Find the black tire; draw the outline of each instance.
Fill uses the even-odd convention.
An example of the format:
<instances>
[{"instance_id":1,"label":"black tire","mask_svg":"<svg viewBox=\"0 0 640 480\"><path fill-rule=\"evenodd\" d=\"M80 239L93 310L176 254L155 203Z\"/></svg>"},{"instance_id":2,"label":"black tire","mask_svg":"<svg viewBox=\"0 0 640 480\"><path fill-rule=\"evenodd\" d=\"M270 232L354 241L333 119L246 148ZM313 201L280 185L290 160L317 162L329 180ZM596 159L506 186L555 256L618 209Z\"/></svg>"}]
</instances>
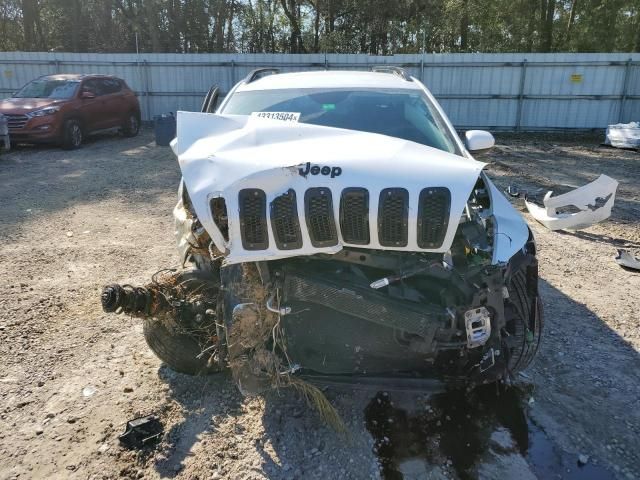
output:
<instances>
[{"instance_id":1,"label":"black tire","mask_svg":"<svg viewBox=\"0 0 640 480\"><path fill-rule=\"evenodd\" d=\"M133 137L138 135L140 127L140 120L139 115L135 112L130 112L127 117L121 128L122 134L126 137Z\"/></svg>"},{"instance_id":2,"label":"black tire","mask_svg":"<svg viewBox=\"0 0 640 480\"><path fill-rule=\"evenodd\" d=\"M61 143L63 149L69 150L78 149L81 145L83 141L84 133L81 126L80 122L74 119L71 119L64 122Z\"/></svg>"},{"instance_id":3,"label":"black tire","mask_svg":"<svg viewBox=\"0 0 640 480\"><path fill-rule=\"evenodd\" d=\"M206 354L197 359L203 350L194 336L173 331L165 326L162 322L154 319L146 319L143 323L143 332L148 346L155 354L160 359L172 370L189 375L200 376L218 373L220 370L216 362L209 363L209 358Z\"/></svg>"},{"instance_id":4,"label":"black tire","mask_svg":"<svg viewBox=\"0 0 640 480\"><path fill-rule=\"evenodd\" d=\"M537 294L537 275L528 279L526 267L522 267L513 275L511 283L508 287L509 299L505 306L505 311L511 313L510 318L507 323L507 330L512 337L514 341L509 353L509 370L513 373L523 370L529 365L537 353L541 339L544 320L540 298ZM528 285L528 282L535 282L535 285Z\"/></svg>"}]
</instances>

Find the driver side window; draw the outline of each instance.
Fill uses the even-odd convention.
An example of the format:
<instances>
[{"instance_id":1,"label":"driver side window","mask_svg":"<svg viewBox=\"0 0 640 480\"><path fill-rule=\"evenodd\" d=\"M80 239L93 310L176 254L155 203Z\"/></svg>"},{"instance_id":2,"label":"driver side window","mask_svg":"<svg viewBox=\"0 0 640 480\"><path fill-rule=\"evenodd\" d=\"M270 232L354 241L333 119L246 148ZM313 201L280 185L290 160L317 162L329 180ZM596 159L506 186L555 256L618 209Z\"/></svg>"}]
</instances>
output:
<instances>
[{"instance_id":1,"label":"driver side window","mask_svg":"<svg viewBox=\"0 0 640 480\"><path fill-rule=\"evenodd\" d=\"M99 81L94 79L91 80L87 80L83 85L83 89L82 87L83 92L88 92L92 93L96 96L104 95Z\"/></svg>"}]
</instances>

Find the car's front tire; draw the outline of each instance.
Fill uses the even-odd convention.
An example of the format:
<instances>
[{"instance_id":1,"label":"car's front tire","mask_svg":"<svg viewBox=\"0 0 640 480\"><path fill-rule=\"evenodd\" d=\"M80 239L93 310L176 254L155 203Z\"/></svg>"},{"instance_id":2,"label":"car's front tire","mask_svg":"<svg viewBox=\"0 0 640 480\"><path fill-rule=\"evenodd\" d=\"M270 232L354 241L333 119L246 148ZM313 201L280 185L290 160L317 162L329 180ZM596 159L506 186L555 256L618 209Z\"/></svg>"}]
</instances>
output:
<instances>
[{"instance_id":1,"label":"car's front tire","mask_svg":"<svg viewBox=\"0 0 640 480\"><path fill-rule=\"evenodd\" d=\"M159 359L163 361L171 370L190 375L206 375L221 372L217 362L211 361L208 355L200 355L204 352L202 347L194 336L168 327L160 320L153 318L143 320L143 331L145 339L149 347Z\"/></svg>"},{"instance_id":2,"label":"car's front tire","mask_svg":"<svg viewBox=\"0 0 640 480\"><path fill-rule=\"evenodd\" d=\"M82 127L79 121L74 119L71 119L64 122L61 143L63 149L70 150L76 149L80 147L83 141L84 137Z\"/></svg>"},{"instance_id":3,"label":"car's front tire","mask_svg":"<svg viewBox=\"0 0 640 480\"><path fill-rule=\"evenodd\" d=\"M531 265L521 267L514 273L510 284L508 288L509 298L505 305L505 310L508 315L506 330L510 337L509 360L508 368L513 373L523 370L531 363L536 354L540 344L544 320L541 303L537 290L537 268Z\"/></svg>"}]
</instances>

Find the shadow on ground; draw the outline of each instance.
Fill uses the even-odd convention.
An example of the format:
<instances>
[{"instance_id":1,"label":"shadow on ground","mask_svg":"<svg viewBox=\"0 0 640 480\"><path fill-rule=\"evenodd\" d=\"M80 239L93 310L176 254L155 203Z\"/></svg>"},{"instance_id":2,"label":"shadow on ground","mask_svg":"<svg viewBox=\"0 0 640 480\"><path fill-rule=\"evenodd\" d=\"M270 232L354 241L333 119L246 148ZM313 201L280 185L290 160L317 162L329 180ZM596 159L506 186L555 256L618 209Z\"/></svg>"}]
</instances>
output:
<instances>
[{"instance_id":1,"label":"shadow on ground","mask_svg":"<svg viewBox=\"0 0 640 480\"><path fill-rule=\"evenodd\" d=\"M233 384L229 376L222 374L200 377L193 377L173 372L164 365L158 371L159 378L170 387L170 396L184 411L184 416L182 420L172 425L170 429L165 432L165 439L171 446L167 454L155 462L155 468L162 478L174 478L184 467L185 459L191 454L193 446L199 442L203 436L215 431L218 422L231 416L237 416L242 413L240 406L242 402L242 397Z\"/></svg>"},{"instance_id":2,"label":"shadow on ground","mask_svg":"<svg viewBox=\"0 0 640 480\"><path fill-rule=\"evenodd\" d=\"M36 215L54 212L78 205L118 198L125 202L153 202L177 189L180 177L177 161L168 147L157 147L149 130L142 130L139 136L132 138L123 138L114 133L97 134L78 150L66 151L54 146L41 145L21 146L0 156L0 184L4 185L0 193L0 202L14 205L3 218L2 229L9 229Z\"/></svg>"}]
</instances>

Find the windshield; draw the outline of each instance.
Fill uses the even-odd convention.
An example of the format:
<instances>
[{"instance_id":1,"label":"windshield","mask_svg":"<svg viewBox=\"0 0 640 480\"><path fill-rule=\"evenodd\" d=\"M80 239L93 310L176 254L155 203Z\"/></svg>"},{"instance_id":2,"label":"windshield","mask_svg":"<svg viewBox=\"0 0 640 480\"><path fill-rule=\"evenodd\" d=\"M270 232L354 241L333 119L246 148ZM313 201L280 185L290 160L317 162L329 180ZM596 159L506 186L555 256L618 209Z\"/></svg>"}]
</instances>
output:
<instances>
[{"instance_id":1,"label":"windshield","mask_svg":"<svg viewBox=\"0 0 640 480\"><path fill-rule=\"evenodd\" d=\"M254 112L291 112L300 114L299 121L304 123L355 130L386 135L412 141L451 153L459 153L455 143L445 126L440 116L423 92L414 90L366 89L288 89L239 92L233 94L225 106L223 114L249 115Z\"/></svg>"},{"instance_id":2,"label":"windshield","mask_svg":"<svg viewBox=\"0 0 640 480\"><path fill-rule=\"evenodd\" d=\"M38 79L32 81L24 86L13 98L39 98L62 99L68 99L73 97L79 84L79 81L61 80Z\"/></svg>"}]
</instances>

